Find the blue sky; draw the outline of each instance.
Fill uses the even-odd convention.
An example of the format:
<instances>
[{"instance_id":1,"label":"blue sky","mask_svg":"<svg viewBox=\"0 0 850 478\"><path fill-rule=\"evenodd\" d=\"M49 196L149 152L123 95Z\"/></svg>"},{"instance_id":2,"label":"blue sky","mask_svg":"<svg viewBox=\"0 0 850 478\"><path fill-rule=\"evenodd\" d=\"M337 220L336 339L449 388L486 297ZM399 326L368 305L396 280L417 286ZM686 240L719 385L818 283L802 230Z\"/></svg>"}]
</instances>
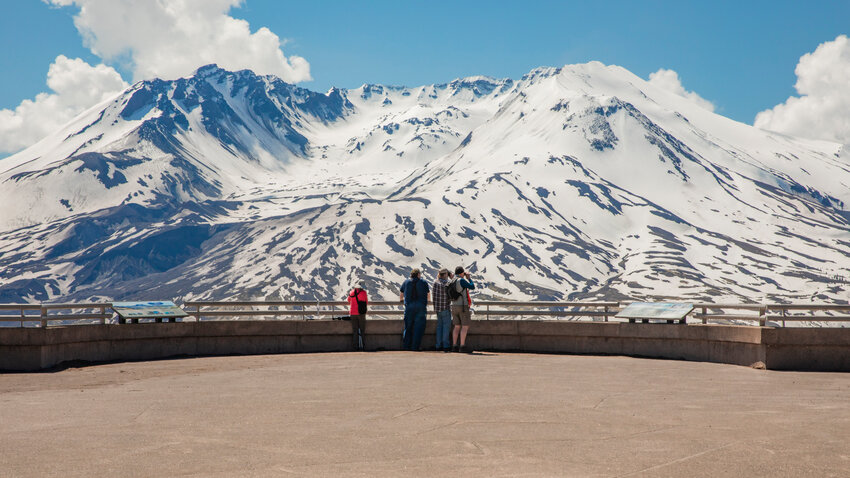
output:
<instances>
[{"instance_id":1,"label":"blue sky","mask_svg":"<svg viewBox=\"0 0 850 478\"><path fill-rule=\"evenodd\" d=\"M712 102L718 113L751 124L756 114L795 95L795 68L801 56L850 31L850 1L612 1L580 2L530 1L522 2L492 1L305 1L245 0L241 7L230 9L229 16L248 21L252 32L265 26L284 41L283 54L303 57L309 64L311 79L300 84L322 92L331 86L354 87L366 82L414 86L477 74L517 78L537 66L553 66L597 60L622 66L644 78L661 68L676 70L685 88ZM79 6L55 7L38 0L6 0L0 8L0 107L13 110L20 102L48 89L45 83L47 69L59 54L96 64L104 60L87 49L74 22ZM132 82L134 75L124 56L105 61L120 72L125 81ZM99 0L76 0L80 4ZM74 0L52 0L60 3Z\"/></svg>"}]
</instances>

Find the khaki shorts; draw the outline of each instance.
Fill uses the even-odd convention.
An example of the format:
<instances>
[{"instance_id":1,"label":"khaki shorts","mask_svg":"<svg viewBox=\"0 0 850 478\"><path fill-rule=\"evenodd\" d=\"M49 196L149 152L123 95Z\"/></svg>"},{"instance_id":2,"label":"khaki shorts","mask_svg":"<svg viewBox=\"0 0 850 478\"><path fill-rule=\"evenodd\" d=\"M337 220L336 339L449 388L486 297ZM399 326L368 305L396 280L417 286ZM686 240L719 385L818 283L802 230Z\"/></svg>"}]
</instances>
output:
<instances>
[{"instance_id":1,"label":"khaki shorts","mask_svg":"<svg viewBox=\"0 0 850 478\"><path fill-rule=\"evenodd\" d=\"M452 324L454 325L467 326L471 325L471 312L468 306L451 306L452 318Z\"/></svg>"}]
</instances>

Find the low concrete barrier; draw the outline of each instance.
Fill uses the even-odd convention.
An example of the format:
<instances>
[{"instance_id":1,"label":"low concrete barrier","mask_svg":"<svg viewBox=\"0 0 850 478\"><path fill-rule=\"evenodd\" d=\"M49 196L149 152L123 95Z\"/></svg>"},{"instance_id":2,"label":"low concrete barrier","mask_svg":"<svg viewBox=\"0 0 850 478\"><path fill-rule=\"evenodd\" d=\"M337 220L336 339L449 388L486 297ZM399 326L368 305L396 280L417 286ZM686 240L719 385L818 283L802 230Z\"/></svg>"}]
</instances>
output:
<instances>
[{"instance_id":1,"label":"low concrete barrier","mask_svg":"<svg viewBox=\"0 0 850 478\"><path fill-rule=\"evenodd\" d=\"M468 344L480 351L621 355L723 363L749 366L758 364L770 369L795 370L850 371L850 329L782 328L739 326L661 324L636 324L617 322L583 322L501 320L473 322ZM0 371L35 371L72 361L98 362L144 360L181 356L323 352L340 352L352 350L351 325L348 321L316 320L242 321L118 324L38 328L0 328ZM401 320L372 320L367 323L366 344L368 350L401 350ZM422 348L433 349L435 321L428 321Z\"/></svg>"}]
</instances>

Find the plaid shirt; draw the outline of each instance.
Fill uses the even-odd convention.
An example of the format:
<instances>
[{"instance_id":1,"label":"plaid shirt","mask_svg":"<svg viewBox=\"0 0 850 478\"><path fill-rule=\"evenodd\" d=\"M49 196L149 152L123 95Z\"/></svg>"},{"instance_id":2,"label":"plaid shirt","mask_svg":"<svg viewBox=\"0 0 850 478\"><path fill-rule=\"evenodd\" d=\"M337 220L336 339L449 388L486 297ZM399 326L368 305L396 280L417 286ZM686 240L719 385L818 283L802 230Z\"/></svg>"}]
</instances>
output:
<instances>
[{"instance_id":1,"label":"plaid shirt","mask_svg":"<svg viewBox=\"0 0 850 478\"><path fill-rule=\"evenodd\" d=\"M432 289L432 296L435 311L450 310L450 303L446 288L449 279L438 279L434 281Z\"/></svg>"}]
</instances>

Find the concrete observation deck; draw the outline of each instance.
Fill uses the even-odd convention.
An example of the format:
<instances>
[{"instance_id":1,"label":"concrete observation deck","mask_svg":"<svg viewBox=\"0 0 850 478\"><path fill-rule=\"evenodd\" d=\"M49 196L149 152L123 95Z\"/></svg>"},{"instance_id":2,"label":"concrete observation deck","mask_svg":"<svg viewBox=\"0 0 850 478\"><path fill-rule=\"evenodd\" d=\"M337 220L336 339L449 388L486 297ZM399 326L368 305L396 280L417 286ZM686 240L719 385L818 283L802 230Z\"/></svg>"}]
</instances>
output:
<instances>
[{"instance_id":1,"label":"concrete observation deck","mask_svg":"<svg viewBox=\"0 0 850 478\"><path fill-rule=\"evenodd\" d=\"M391 351L210 357L109 364L49 372L0 374L0 476L40 476L590 476L613 477L638 476L847 476L850 471L850 374L779 372L724 364L612 357L485 352L474 355Z\"/></svg>"}]
</instances>

